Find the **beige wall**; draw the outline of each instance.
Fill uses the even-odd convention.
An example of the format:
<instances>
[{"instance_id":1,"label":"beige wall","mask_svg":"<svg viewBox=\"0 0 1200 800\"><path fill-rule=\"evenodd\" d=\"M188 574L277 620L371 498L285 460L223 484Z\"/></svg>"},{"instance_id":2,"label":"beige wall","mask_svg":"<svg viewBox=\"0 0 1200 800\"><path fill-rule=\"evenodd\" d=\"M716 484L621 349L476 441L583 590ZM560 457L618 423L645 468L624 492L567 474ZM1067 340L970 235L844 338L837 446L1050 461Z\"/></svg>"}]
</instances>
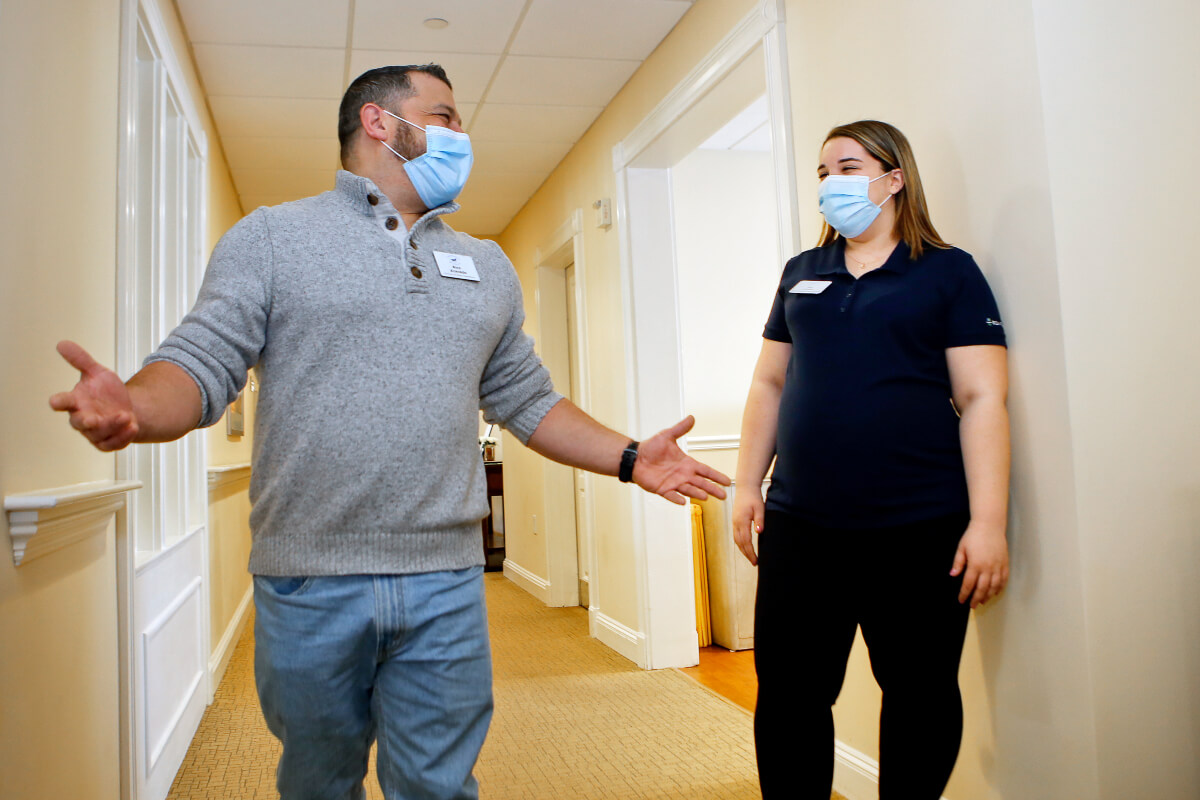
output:
<instances>
[{"instance_id":1,"label":"beige wall","mask_svg":"<svg viewBox=\"0 0 1200 800\"><path fill-rule=\"evenodd\" d=\"M986 4L941 0L881 4L860 0L831 4L785 0L803 244L812 245L819 230L813 171L822 136L831 125L864 117L887 119L908 133L916 149L935 221L945 237L977 256L997 295L1010 337L1014 461L1010 534L1014 578L1002 599L973 616L961 672L967 719L962 754L946 795L955 800L1199 795L1200 591L1196 587L1200 514L1200 427L1193 422L1200 399L1200 372L1192 368L1200 334L1186 307L1200 282L1189 265L1200 235L1184 166L1200 113L1191 79L1198 62L1187 37L1200 27L1200 9L1184 0L1154 0L1137 8L1052 0ZM610 149L717 40L712 34L749 11L750 4L700 1L500 238L525 278L534 248L575 209L614 192ZM876 758L878 698L860 642L836 711L839 739ZM593 412L613 425L624 421L623 342L611 325L592 327ZM620 283L615 229L586 231L590 319L620 320ZM608 511L601 529L605 579L632 575L628 509L620 490L603 482L596 489ZM635 608L621 620L635 627Z\"/></svg>"},{"instance_id":2,"label":"beige wall","mask_svg":"<svg viewBox=\"0 0 1200 800\"><path fill-rule=\"evenodd\" d=\"M114 459L92 450L46 404L50 393L70 387L75 378L53 349L61 337L90 342L96 357L112 363L114 352L115 219L118 85L118 9L114 3L49 0L37 3L6 3L0 10L0 176L7 190L0 199L0 372L4 379L0 423L0 495L115 477ZM13 567L5 517L0 544L0 664L0 780L5 798L20 800L49 797L112 799L119 791L115 553L112 533Z\"/></svg>"},{"instance_id":3,"label":"beige wall","mask_svg":"<svg viewBox=\"0 0 1200 800\"><path fill-rule=\"evenodd\" d=\"M1085 5L1063 0L1041 0L1034 5L1045 123L1063 319L1086 612L1087 650L1096 724L1100 797L1200 797L1200 463L1200 372L1197 368L1200 336L1191 301L1200 291L1195 255L1200 246L1196 199L1186 162L1200 128L1200 98L1194 80L1200 69L1195 40L1200 27L1200 6L1189 0L1151 0L1134 7L1108 1Z\"/></svg>"},{"instance_id":4,"label":"beige wall","mask_svg":"<svg viewBox=\"0 0 1200 800\"><path fill-rule=\"evenodd\" d=\"M4 376L0 421L0 495L116 477L114 458L94 450L45 404L50 394L70 387L78 376L53 351L63 337L82 342L101 363L114 364L120 20L120 4L95 0L44 0L0 5L0 106L0 177L9 189L0 200L0 375ZM4 518L0 570L0 683L6 688L0 706L0 795L16 800L51 797L109 800L119 794L117 590L113 531L14 568ZM211 121L205 120L210 144L210 226L227 226L240 215ZM194 91L200 99L187 51L181 52ZM179 32L172 5L167 4L167 23ZM229 541L238 541L239 532L231 529Z\"/></svg>"}]
</instances>

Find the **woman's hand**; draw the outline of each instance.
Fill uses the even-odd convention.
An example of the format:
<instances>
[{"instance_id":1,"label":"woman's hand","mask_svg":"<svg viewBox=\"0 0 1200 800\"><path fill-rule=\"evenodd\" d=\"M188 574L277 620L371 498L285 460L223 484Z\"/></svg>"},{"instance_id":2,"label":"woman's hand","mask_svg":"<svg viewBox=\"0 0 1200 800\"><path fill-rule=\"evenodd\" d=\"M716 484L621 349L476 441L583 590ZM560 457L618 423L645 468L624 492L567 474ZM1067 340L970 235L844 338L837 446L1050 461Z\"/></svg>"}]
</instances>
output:
<instances>
[{"instance_id":1,"label":"woman's hand","mask_svg":"<svg viewBox=\"0 0 1200 800\"><path fill-rule=\"evenodd\" d=\"M1009 563L1007 545L1004 528L987 527L972 521L960 540L950 574L956 576L963 574L962 586L958 598L960 603L970 600L971 609L976 608L1001 592L1007 583L1009 576Z\"/></svg>"},{"instance_id":2,"label":"woman's hand","mask_svg":"<svg viewBox=\"0 0 1200 800\"><path fill-rule=\"evenodd\" d=\"M757 565L757 557L753 543L752 535L763 531L765 508L761 493L750 487L744 487L735 494L732 516L733 536L735 543L752 565Z\"/></svg>"}]
</instances>

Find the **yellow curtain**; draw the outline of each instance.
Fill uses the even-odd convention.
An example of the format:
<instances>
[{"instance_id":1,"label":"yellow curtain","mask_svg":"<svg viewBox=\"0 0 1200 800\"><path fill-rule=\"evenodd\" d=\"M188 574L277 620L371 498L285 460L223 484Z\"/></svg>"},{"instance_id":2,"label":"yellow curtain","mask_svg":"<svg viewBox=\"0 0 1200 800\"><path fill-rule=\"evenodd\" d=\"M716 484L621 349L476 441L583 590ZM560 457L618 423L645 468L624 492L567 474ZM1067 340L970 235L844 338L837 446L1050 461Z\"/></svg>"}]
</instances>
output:
<instances>
[{"instance_id":1,"label":"yellow curtain","mask_svg":"<svg viewBox=\"0 0 1200 800\"><path fill-rule=\"evenodd\" d=\"M691 507L692 534L697 631L700 647L711 646L712 640L711 623L709 609L708 577L703 526L703 515L701 505L692 502Z\"/></svg>"}]
</instances>

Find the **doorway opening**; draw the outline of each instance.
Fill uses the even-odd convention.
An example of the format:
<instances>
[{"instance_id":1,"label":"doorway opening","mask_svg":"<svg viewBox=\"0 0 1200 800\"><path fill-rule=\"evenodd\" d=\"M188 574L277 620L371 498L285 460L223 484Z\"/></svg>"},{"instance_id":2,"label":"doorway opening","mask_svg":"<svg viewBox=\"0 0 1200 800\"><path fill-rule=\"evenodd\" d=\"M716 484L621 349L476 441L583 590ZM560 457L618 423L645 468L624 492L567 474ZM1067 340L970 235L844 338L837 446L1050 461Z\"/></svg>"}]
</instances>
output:
<instances>
[{"instance_id":1,"label":"doorway opening","mask_svg":"<svg viewBox=\"0 0 1200 800\"><path fill-rule=\"evenodd\" d=\"M626 311L629 416L633 436L646 436L693 412L699 422L687 441L688 449L705 449L704 459L728 474L734 473L742 411L765 320L785 257L798 252L794 168L782 13L777 3L762 2L647 118L613 149L618 198ZM688 511L640 496L634 499L634 533L642 630L646 639L645 667L693 666L698 660L693 559Z\"/></svg>"},{"instance_id":2,"label":"doorway opening","mask_svg":"<svg viewBox=\"0 0 1200 800\"><path fill-rule=\"evenodd\" d=\"M538 337L540 354L558 390L585 411L589 410L586 308L583 301L586 281L582 249L582 210L577 209L537 254L536 302L538 309ZM596 610L601 590L595 579L595 544L592 534L591 473L547 461L544 465L544 523L548 588L547 604L553 606L582 606Z\"/></svg>"}]
</instances>

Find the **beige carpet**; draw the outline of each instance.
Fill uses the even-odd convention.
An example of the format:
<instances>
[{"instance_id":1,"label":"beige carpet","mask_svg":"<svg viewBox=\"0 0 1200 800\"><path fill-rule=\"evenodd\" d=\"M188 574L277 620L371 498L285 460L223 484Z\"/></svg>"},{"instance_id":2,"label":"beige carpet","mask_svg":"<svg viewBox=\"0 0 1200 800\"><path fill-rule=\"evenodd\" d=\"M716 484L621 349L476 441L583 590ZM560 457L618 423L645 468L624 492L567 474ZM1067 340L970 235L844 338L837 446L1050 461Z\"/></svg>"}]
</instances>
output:
<instances>
[{"instance_id":1,"label":"beige carpet","mask_svg":"<svg viewBox=\"0 0 1200 800\"><path fill-rule=\"evenodd\" d=\"M476 770L483 800L657 799L704 800L758 798L750 713L703 688L677 670L644 671L587 636L587 613L582 609L547 609L498 573L486 575L494 658L496 709L491 731ZM209 708L168 797L183 800L276 797L272 780L279 747L262 722L254 690L252 625L236 649L213 706ZM367 782L369 799L383 800L372 770Z\"/></svg>"}]
</instances>

